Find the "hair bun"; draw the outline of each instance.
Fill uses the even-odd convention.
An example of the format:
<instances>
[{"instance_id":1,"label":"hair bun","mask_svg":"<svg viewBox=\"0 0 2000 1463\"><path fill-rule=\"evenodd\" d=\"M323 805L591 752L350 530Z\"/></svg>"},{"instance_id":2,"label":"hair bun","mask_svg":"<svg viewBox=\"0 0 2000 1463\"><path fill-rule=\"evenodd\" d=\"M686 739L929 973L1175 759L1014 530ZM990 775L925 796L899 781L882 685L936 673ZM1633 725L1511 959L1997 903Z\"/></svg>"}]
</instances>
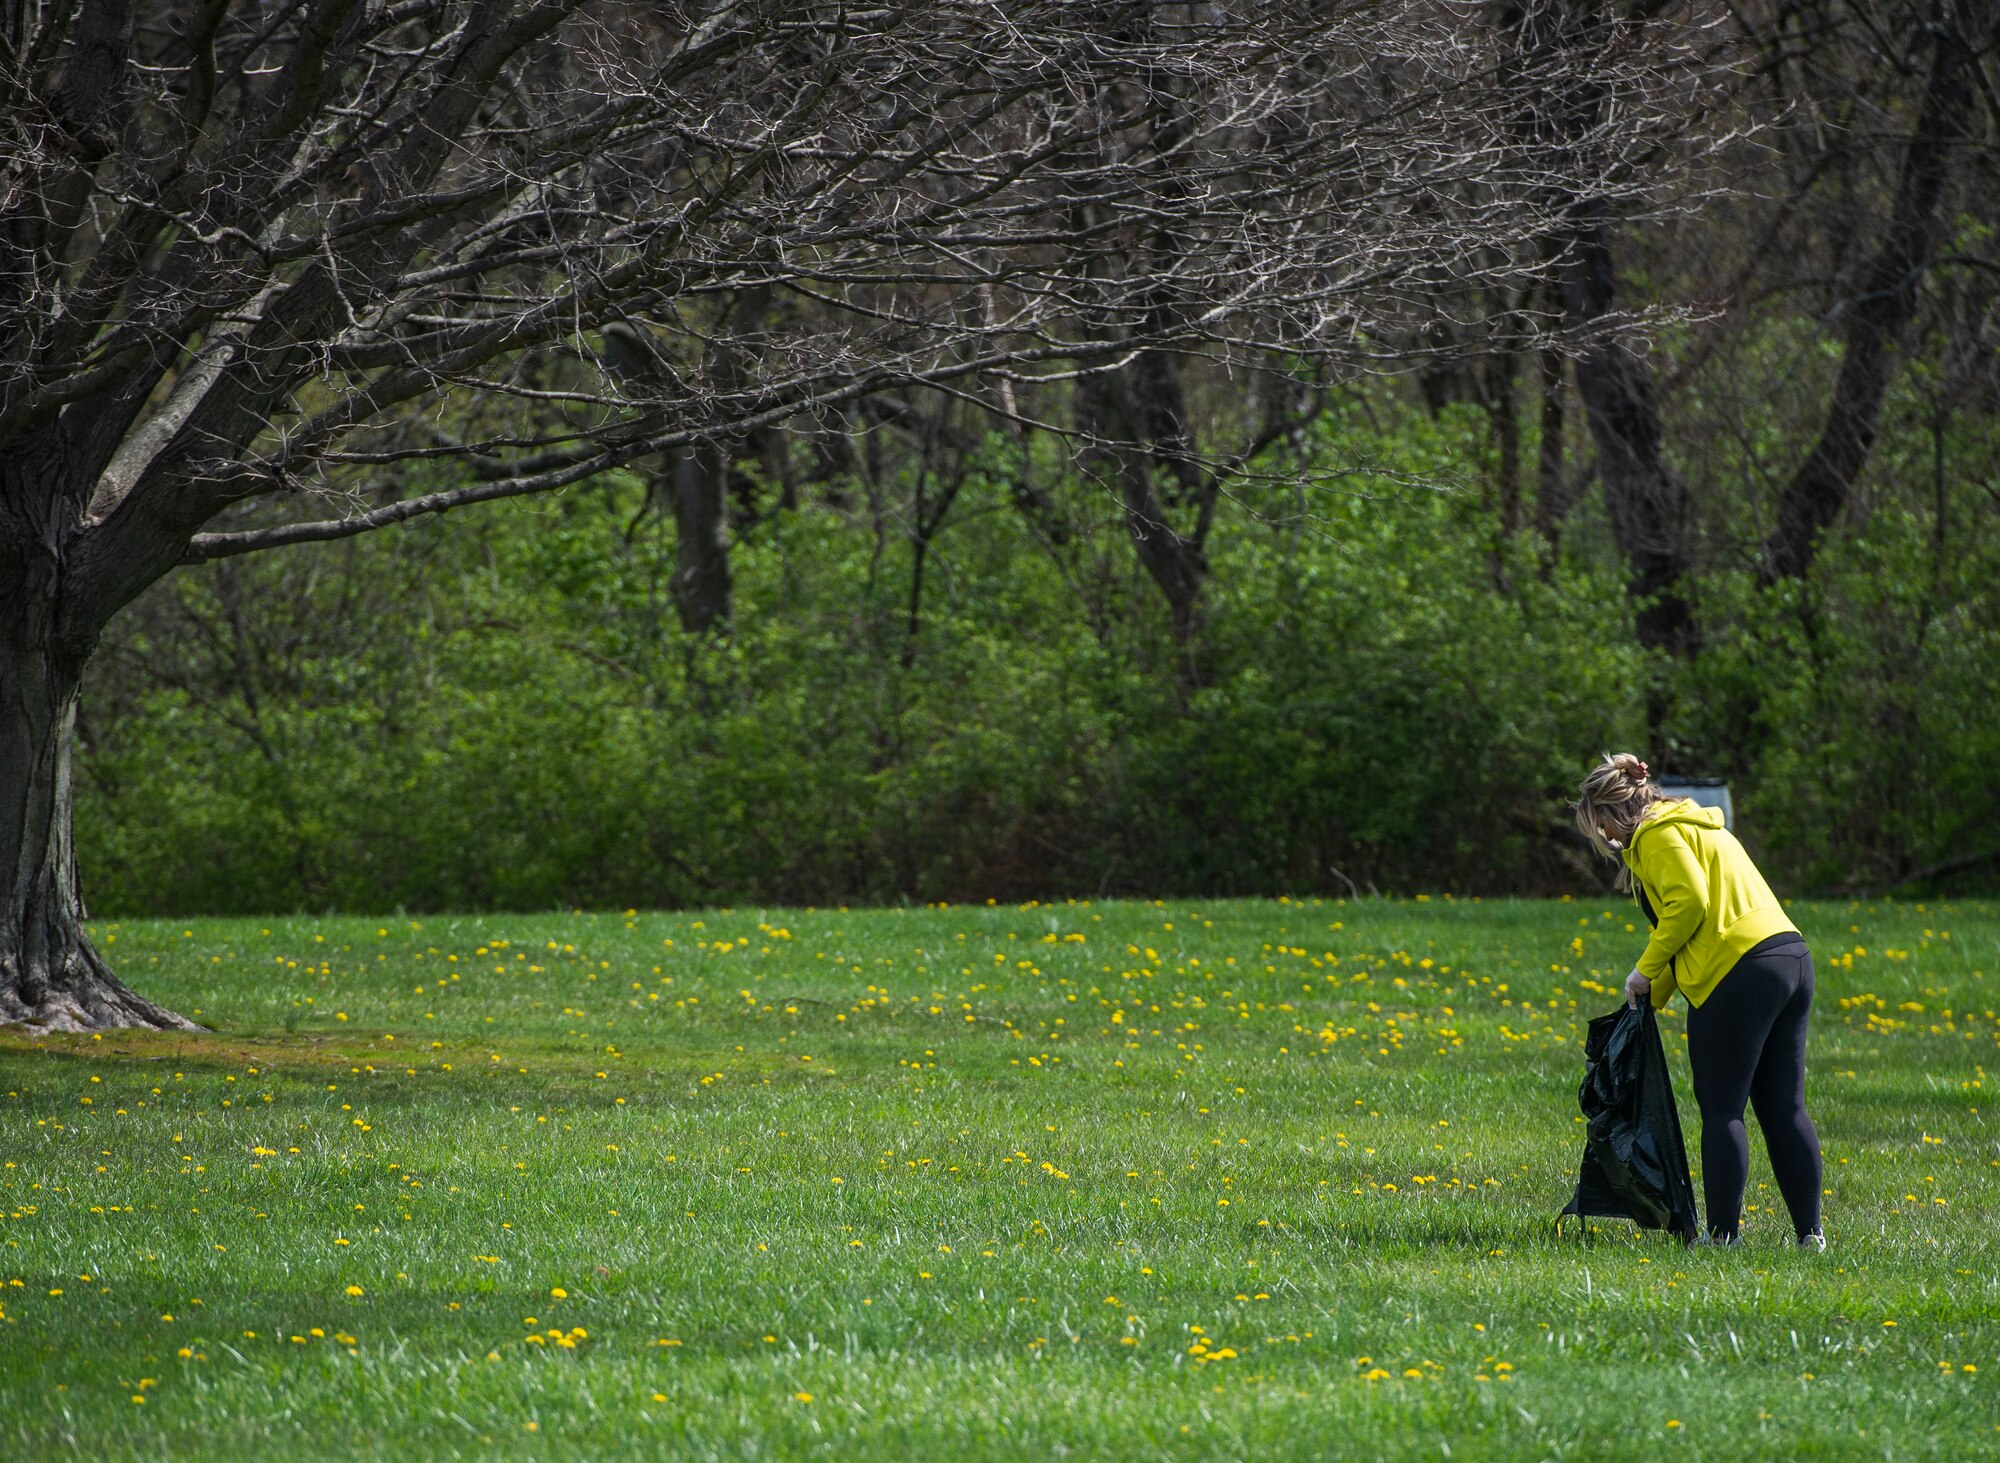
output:
<instances>
[{"instance_id":1,"label":"hair bun","mask_svg":"<svg viewBox=\"0 0 2000 1463\"><path fill-rule=\"evenodd\" d=\"M1626 778L1635 783L1645 783L1649 777L1649 765L1635 755L1627 753L1617 755L1609 760Z\"/></svg>"}]
</instances>

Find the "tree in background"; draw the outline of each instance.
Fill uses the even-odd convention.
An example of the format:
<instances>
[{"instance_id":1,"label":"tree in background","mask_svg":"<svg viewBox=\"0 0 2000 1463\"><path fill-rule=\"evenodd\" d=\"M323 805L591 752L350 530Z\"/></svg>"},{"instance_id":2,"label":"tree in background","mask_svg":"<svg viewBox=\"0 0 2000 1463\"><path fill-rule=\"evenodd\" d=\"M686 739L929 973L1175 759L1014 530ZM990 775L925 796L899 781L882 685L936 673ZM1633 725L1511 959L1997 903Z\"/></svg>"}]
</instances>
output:
<instances>
[{"instance_id":1,"label":"tree in background","mask_svg":"<svg viewBox=\"0 0 2000 1463\"><path fill-rule=\"evenodd\" d=\"M1756 146L1729 164L1747 212L1740 230L1718 230L1714 218L1674 238L1693 255L1691 277L1711 258L1724 267L1681 288L1723 315L1715 335L1741 335L1746 307L1811 288L1840 357L1811 446L1781 480L1757 556L1759 581L1767 585L1804 576L1826 531L1852 497L1873 449L1901 350L1919 315L1926 278L1938 269L1994 267L1953 249L1955 186L1991 154L1979 136L2000 121L1984 59L2000 39L2000 6L1973 0L1925 0L1897 5L1821 0L1737 7L1732 16L1743 58L1733 111L1754 131ZM1647 645L1687 657L1701 644L1700 628L1684 596L1704 557L1696 541L1700 512L1673 456L1653 364L1613 328L1578 352L1572 367L1615 535L1629 565L1639 638ZM1556 241L1566 261L1564 297L1572 323L1617 320L1615 213L1602 200L1579 196L1572 227ZM1579 0L1533 43L1558 46L1594 45L1611 7ZM1562 132L1591 124L1609 99L1574 93L1554 124Z\"/></svg>"},{"instance_id":2,"label":"tree in background","mask_svg":"<svg viewBox=\"0 0 2000 1463\"><path fill-rule=\"evenodd\" d=\"M1552 195L1632 190L1636 156L1684 127L1687 89L1707 84L1672 26L1622 26L1618 44L1524 68L1493 65L1503 38L1455 9L1294 0L1178 5L940 0L872 7L752 0L641 6L573 0L306 0L274 10L254 0L7 0L0 105L6 160L0 231L0 1019L73 1027L184 1022L121 986L87 939L72 837L70 743L84 666L111 616L176 565L350 536L476 503L558 490L628 462L691 453L690 496L713 493L727 445L809 413L835 412L889 388L991 393L1007 378L1111 370L1158 350L1245 362L1273 349L1359 361L1473 271L1533 273ZM1532 95L1581 85L1624 100L1571 146L1524 149L1508 125ZM683 614L705 624L727 614L712 495L689 506L701 538L682 574ZM611 370L601 331L622 322L646 368Z\"/></svg>"}]
</instances>

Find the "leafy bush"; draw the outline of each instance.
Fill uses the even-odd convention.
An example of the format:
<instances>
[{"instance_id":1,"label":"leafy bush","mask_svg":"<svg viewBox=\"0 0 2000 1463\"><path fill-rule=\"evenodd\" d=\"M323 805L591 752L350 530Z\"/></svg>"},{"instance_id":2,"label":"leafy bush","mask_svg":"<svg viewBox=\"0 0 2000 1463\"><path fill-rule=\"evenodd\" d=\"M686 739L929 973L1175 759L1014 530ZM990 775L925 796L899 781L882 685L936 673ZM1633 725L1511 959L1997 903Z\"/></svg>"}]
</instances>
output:
<instances>
[{"instance_id":1,"label":"leafy bush","mask_svg":"<svg viewBox=\"0 0 2000 1463\"><path fill-rule=\"evenodd\" d=\"M1009 897L1095 892L1190 895L1414 890L1547 892L1601 881L1568 829L1563 802L1598 751L1649 744L1672 766L1734 777L1745 833L1782 889L1890 883L1914 871L1976 884L1994 871L1975 855L2000 824L1996 796L2000 554L1969 525L1944 557L1919 514L1883 510L1833 545L1806 584L1768 593L1736 569L1698 586L1707 649L1686 666L1649 662L1632 641L1630 606L1595 506L1573 514L1560 556L1530 533L1507 535L1477 489L1487 441L1477 414L1356 398L1322 418L1310 453L1345 475L1310 492L1254 479L1226 500L1214 535L1198 676L1190 679L1115 511L1087 484L997 438L982 451L932 549L916 632L909 621L911 547L894 497L907 478L836 489L758 521L733 546L737 624L728 638L694 641L679 632L667 593L673 540L638 479L343 544L185 571L136 606L99 662L80 759L79 836L88 891L98 912L444 909ZM1076 537L1054 553L1021 528L1011 475L1031 469L1065 493Z\"/></svg>"}]
</instances>

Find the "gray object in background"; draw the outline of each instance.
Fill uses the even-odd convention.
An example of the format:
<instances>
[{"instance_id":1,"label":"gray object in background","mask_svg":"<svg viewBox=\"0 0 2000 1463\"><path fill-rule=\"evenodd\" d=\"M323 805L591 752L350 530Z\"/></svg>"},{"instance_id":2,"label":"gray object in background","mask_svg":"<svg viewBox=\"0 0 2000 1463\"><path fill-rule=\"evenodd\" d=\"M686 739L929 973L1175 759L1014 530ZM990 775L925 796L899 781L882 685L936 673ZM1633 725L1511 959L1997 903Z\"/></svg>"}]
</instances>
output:
<instances>
[{"instance_id":1,"label":"gray object in background","mask_svg":"<svg viewBox=\"0 0 2000 1463\"><path fill-rule=\"evenodd\" d=\"M1718 808L1722 811L1726 828L1734 832L1734 808L1729 786L1725 779L1713 778L1659 777L1655 779L1655 784L1663 798L1688 798L1702 806Z\"/></svg>"}]
</instances>

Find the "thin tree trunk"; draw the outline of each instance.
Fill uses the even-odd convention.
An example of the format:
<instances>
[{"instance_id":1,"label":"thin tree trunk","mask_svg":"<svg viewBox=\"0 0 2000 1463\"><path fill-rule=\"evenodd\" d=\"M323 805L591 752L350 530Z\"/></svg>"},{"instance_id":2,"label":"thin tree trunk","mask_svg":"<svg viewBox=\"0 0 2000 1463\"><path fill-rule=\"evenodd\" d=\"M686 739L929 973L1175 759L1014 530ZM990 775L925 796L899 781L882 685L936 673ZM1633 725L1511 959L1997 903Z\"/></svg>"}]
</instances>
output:
<instances>
[{"instance_id":1,"label":"thin tree trunk","mask_svg":"<svg viewBox=\"0 0 2000 1463\"><path fill-rule=\"evenodd\" d=\"M1603 195L1571 196L1564 227L1548 240L1566 324L1582 341L1571 368L1594 448L1614 538L1627 564L1627 587L1640 644L1684 656L1699 649L1698 629L1680 586L1688 568L1689 501L1685 485L1668 467L1662 453L1663 430L1652 369L1619 321L1615 269L1611 246L1612 206ZM1596 49L1615 39L1618 24L1611 6L1593 0L1577 6L1513 7L1503 12L1503 22L1518 28L1525 54ZM1609 116L1613 98L1603 85L1593 82L1570 94L1551 93L1526 132L1530 137L1546 133L1563 146L1577 144ZM1549 414L1557 405L1558 380L1544 374L1543 497L1538 507L1541 526L1552 529L1560 504L1551 479Z\"/></svg>"},{"instance_id":2,"label":"thin tree trunk","mask_svg":"<svg viewBox=\"0 0 2000 1463\"><path fill-rule=\"evenodd\" d=\"M923 620L923 599L929 554L967 479L968 471L964 454L942 471L934 498L926 487L935 472L933 462L945 452L939 440L945 429L946 404L925 430L927 438L915 482L910 534L912 555L904 639L899 662L906 670L915 663Z\"/></svg>"},{"instance_id":3,"label":"thin tree trunk","mask_svg":"<svg viewBox=\"0 0 2000 1463\"><path fill-rule=\"evenodd\" d=\"M1494 443L1497 460L1500 528L1503 538L1511 540L1519 530L1521 501L1521 436L1518 391L1518 355L1509 349L1485 363L1482 386L1483 399L1494 433Z\"/></svg>"},{"instance_id":4,"label":"thin tree trunk","mask_svg":"<svg viewBox=\"0 0 2000 1463\"><path fill-rule=\"evenodd\" d=\"M1508 553L1520 529L1522 491L1520 402L1518 389L1519 353L1509 345L1478 365L1479 395L1493 434L1497 479L1497 532L1488 550L1489 569L1497 592L1509 593Z\"/></svg>"},{"instance_id":5,"label":"thin tree trunk","mask_svg":"<svg viewBox=\"0 0 2000 1463\"><path fill-rule=\"evenodd\" d=\"M1628 565L1627 587L1635 606L1635 630L1642 645L1686 656L1699 648L1698 629L1679 585L1688 570L1687 543L1691 516L1685 484L1667 467L1662 452L1663 431L1650 364L1610 322L1616 311L1615 277L1603 207L1593 200L1578 205L1579 225L1569 243L1563 270L1563 298L1569 323L1593 333L1573 363L1578 392L1596 449L1612 531Z\"/></svg>"},{"instance_id":6,"label":"thin tree trunk","mask_svg":"<svg viewBox=\"0 0 2000 1463\"><path fill-rule=\"evenodd\" d=\"M676 567L669 587L682 628L692 635L729 630L733 615L733 582L730 568L729 495L736 461L748 444L742 439L718 439L697 443L667 455L658 473L658 490L671 506L677 529ZM769 313L771 290L761 286L738 291L725 308L731 339L718 338L707 365L710 378L723 393L743 390L749 378L756 339ZM610 322L602 331L608 368L622 381L648 387L657 386L664 375L659 345L647 328L629 321Z\"/></svg>"},{"instance_id":7,"label":"thin tree trunk","mask_svg":"<svg viewBox=\"0 0 2000 1463\"><path fill-rule=\"evenodd\" d=\"M25 1023L49 1030L76 1031L135 1026L162 1029L200 1029L190 1021L127 990L97 953L87 933L73 840L71 747L80 691L82 656L55 649L36 629L34 608L16 605L0 617L0 775L0 927L0 1023Z\"/></svg>"},{"instance_id":8,"label":"thin tree trunk","mask_svg":"<svg viewBox=\"0 0 2000 1463\"><path fill-rule=\"evenodd\" d=\"M1566 362L1558 352L1545 350L1539 353L1539 436L1537 449L1535 518L1537 530L1549 546L1551 563L1564 520L1573 504L1573 492L1565 464L1566 416L1564 398Z\"/></svg>"},{"instance_id":9,"label":"thin tree trunk","mask_svg":"<svg viewBox=\"0 0 2000 1463\"><path fill-rule=\"evenodd\" d=\"M1077 411L1090 453L1108 470L1122 507L1137 557L1166 599L1183 682L1194 687L1206 682L1198 638L1206 620L1202 598L1209 570L1204 543L1219 484L1191 460L1173 361L1150 350L1119 370L1087 375L1078 382ZM1193 499L1198 519L1190 535L1174 528L1156 476L1156 464L1173 473L1183 496Z\"/></svg>"},{"instance_id":10,"label":"thin tree trunk","mask_svg":"<svg viewBox=\"0 0 2000 1463\"><path fill-rule=\"evenodd\" d=\"M693 635L729 626L732 612L732 581L729 562L727 494L729 462L720 444L703 443L675 452L667 468L668 482L677 531L676 568L671 581L671 591L683 629Z\"/></svg>"}]
</instances>

